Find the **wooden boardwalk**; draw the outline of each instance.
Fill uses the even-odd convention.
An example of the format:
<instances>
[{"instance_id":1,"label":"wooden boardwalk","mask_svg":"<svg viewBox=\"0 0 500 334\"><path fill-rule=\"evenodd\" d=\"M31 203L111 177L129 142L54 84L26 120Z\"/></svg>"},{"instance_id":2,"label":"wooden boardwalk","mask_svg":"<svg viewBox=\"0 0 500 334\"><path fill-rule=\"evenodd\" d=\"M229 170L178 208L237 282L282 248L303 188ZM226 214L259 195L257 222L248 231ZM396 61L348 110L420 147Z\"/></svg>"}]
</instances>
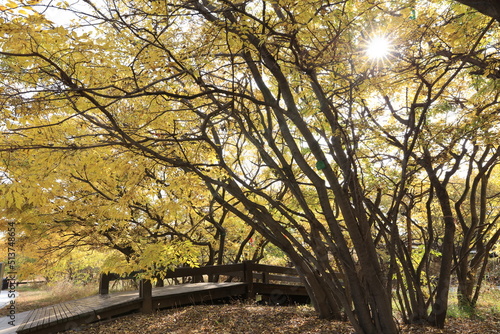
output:
<instances>
[{"instance_id":1,"label":"wooden boardwalk","mask_svg":"<svg viewBox=\"0 0 500 334\"><path fill-rule=\"evenodd\" d=\"M105 295L98 295L76 300L53 305L37 309L30 312L21 325L17 328L17 333L54 333L75 328L79 325L92 322L112 316L116 313L116 315L134 311L140 307L141 302L136 291Z\"/></svg>"},{"instance_id":2,"label":"wooden boardwalk","mask_svg":"<svg viewBox=\"0 0 500 334\"><path fill-rule=\"evenodd\" d=\"M118 292L109 294L109 281L115 279L110 275L103 275L100 286L100 294L98 295L45 307L31 311L17 329L17 334L49 334L77 328L83 325L136 312L150 313L155 310L204 303L210 303L223 299L243 297L252 298L259 293L266 300L282 303L291 296L307 296L305 288L299 284L296 272L293 268L288 268L250 264L239 264L235 265L216 266L197 268L181 268L167 274L167 278L183 278L190 277L190 281L196 283L169 285L164 287L152 288L150 283L146 284L142 280L140 291ZM200 279L208 279L216 282L196 282ZM233 278L237 278L238 282L230 282ZM222 277L225 281L219 282Z\"/></svg>"},{"instance_id":3,"label":"wooden boardwalk","mask_svg":"<svg viewBox=\"0 0 500 334\"><path fill-rule=\"evenodd\" d=\"M54 333L77 328L82 325L130 313L141 311L142 301L137 291L119 292L106 295L98 295L45 307L31 311L17 330L17 334L32 333ZM176 285L153 289L153 303L156 309L204 303L209 303L213 301L234 296L243 296L246 292L247 283L199 283Z\"/></svg>"}]
</instances>

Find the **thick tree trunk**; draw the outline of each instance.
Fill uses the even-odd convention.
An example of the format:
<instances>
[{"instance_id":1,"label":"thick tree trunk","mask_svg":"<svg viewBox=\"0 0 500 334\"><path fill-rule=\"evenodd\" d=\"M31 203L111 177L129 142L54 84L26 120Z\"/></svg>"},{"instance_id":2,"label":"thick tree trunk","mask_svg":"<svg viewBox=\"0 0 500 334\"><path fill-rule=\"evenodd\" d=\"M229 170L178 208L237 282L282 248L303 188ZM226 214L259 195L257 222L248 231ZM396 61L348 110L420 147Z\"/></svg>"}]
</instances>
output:
<instances>
[{"instance_id":1,"label":"thick tree trunk","mask_svg":"<svg viewBox=\"0 0 500 334\"><path fill-rule=\"evenodd\" d=\"M329 273L322 273L318 270L314 269L304 260L298 256L291 255L290 257L294 265L302 279L303 284L305 285L312 303L320 318L338 320L342 320L342 314L340 310L340 306L331 287L325 280Z\"/></svg>"},{"instance_id":2,"label":"thick tree trunk","mask_svg":"<svg viewBox=\"0 0 500 334\"><path fill-rule=\"evenodd\" d=\"M352 293L350 297L345 294L347 290L337 291L332 286L333 279L329 273L314 269L305 263L298 263L295 259L294 264L302 278L311 299L312 303L320 318L341 320L343 317L340 311L340 301L337 297L338 294L344 294L341 298L343 301L342 305L346 314L357 333L370 334L394 334L399 333L394 322L391 307L386 303L390 303L390 299L379 300L376 293L366 293L366 286L359 285L359 278L346 276L345 284L349 286ZM350 309L354 306L353 310Z\"/></svg>"},{"instance_id":3,"label":"thick tree trunk","mask_svg":"<svg viewBox=\"0 0 500 334\"><path fill-rule=\"evenodd\" d=\"M429 319L431 324L439 328L444 328L446 318L447 314L449 293L451 278L455 229L454 219L449 202L448 194L442 193L443 188L440 189L437 189L437 196L440 200L442 211L444 215L445 232L442 249L441 262L440 270L435 300Z\"/></svg>"},{"instance_id":4,"label":"thick tree trunk","mask_svg":"<svg viewBox=\"0 0 500 334\"><path fill-rule=\"evenodd\" d=\"M329 164L323 169L323 173L335 196L336 203L341 211L348 232L354 247L359 266L359 272L355 267L351 252L341 235L335 222L329 225L337 245L339 254L338 258L343 267L347 282L349 285L357 323L361 326L363 333L398 333L397 327L393 319L391 296L386 292L385 279L379 264L378 254L372 236L373 231L368 221L366 209L363 203L363 192L356 175L352 172L356 167L351 161L345 151L345 139L337 135L330 138L332 151L336 163L343 172L343 178L347 185L347 190L340 184L340 180ZM322 112L332 128L341 132L342 127L338 121L339 111L329 103L327 96L319 84L316 74L310 70L311 86L320 104ZM308 141L311 151L316 157L317 161L327 161L324 153L312 134L308 132L307 126L302 119L295 123ZM329 205L326 200L323 209L328 220L336 221Z\"/></svg>"},{"instance_id":5,"label":"thick tree trunk","mask_svg":"<svg viewBox=\"0 0 500 334\"><path fill-rule=\"evenodd\" d=\"M496 0L456 0L456 1L475 9L483 14L495 19L500 22L500 1Z\"/></svg>"},{"instance_id":6,"label":"thick tree trunk","mask_svg":"<svg viewBox=\"0 0 500 334\"><path fill-rule=\"evenodd\" d=\"M448 310L448 299L450 290L451 274L453 255L453 244L455 233L455 225L453 216L445 217L445 233L443 243L443 248L441 258L441 265L437 287L436 296L429 319L431 324L439 328L443 328L446 320L446 314Z\"/></svg>"},{"instance_id":7,"label":"thick tree trunk","mask_svg":"<svg viewBox=\"0 0 500 334\"><path fill-rule=\"evenodd\" d=\"M458 282L458 287L457 292L458 306L462 309L468 311L472 311L475 307L475 303L473 300L473 295L474 291L475 281L473 273L470 270L459 277Z\"/></svg>"},{"instance_id":8,"label":"thick tree trunk","mask_svg":"<svg viewBox=\"0 0 500 334\"><path fill-rule=\"evenodd\" d=\"M450 197L448 192L446 186L453 173L449 171L446 175L445 179L441 181L432 166L430 155L426 152L425 158L420 160L421 165L425 168L435 192L435 194L439 202L440 208L443 215L444 231L444 235L441 252L441 262L438 280L436 290L436 294L429 319L430 324L439 328L444 328L448 307L448 302L451 279L454 246L455 230L455 218L452 209ZM460 161L458 160L454 167L456 172Z\"/></svg>"}]
</instances>

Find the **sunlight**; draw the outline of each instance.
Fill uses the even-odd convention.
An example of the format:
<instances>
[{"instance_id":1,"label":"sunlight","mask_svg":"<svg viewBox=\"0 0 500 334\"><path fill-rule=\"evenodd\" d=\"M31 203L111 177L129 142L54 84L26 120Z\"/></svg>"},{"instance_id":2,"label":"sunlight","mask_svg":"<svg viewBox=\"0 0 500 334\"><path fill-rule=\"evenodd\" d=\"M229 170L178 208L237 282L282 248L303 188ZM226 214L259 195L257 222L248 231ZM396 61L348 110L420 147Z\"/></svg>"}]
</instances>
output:
<instances>
[{"instance_id":1,"label":"sunlight","mask_svg":"<svg viewBox=\"0 0 500 334\"><path fill-rule=\"evenodd\" d=\"M366 49L366 53L369 58L374 59L379 59L387 57L389 55L391 47L391 43L390 42L386 37L382 36L375 36L369 41Z\"/></svg>"}]
</instances>

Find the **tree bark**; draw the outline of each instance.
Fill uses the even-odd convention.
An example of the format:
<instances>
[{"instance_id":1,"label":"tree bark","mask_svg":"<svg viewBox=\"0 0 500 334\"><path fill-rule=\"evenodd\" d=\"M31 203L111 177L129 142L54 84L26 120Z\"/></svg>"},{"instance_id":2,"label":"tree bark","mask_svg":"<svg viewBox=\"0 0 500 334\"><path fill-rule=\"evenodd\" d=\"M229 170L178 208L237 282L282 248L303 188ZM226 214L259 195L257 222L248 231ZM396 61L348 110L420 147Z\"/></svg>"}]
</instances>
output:
<instances>
[{"instance_id":1,"label":"tree bark","mask_svg":"<svg viewBox=\"0 0 500 334\"><path fill-rule=\"evenodd\" d=\"M440 181L432 168L429 162L425 164L426 168L440 205L443 216L445 230L444 235L441 252L441 263L436 291L436 296L429 319L430 324L439 328L444 328L447 313L448 305L449 292L451 280L452 267L454 243L455 229L455 220L451 206L450 198L445 186L448 180Z\"/></svg>"},{"instance_id":2,"label":"tree bark","mask_svg":"<svg viewBox=\"0 0 500 334\"><path fill-rule=\"evenodd\" d=\"M483 14L495 19L500 23L500 1L496 0L456 0L456 1L472 8L478 11Z\"/></svg>"}]
</instances>

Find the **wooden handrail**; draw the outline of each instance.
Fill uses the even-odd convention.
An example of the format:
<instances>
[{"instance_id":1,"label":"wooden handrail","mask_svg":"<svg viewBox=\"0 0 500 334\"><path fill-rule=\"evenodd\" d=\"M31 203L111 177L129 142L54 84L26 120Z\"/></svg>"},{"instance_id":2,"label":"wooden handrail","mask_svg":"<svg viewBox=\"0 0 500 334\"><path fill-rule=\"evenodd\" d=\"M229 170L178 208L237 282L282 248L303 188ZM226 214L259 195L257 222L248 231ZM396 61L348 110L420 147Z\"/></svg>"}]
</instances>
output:
<instances>
[{"instance_id":1,"label":"wooden handrail","mask_svg":"<svg viewBox=\"0 0 500 334\"><path fill-rule=\"evenodd\" d=\"M168 270L163 278L168 279L172 279L184 277L191 277L193 282L201 281L198 278L205 275L212 276L220 276L237 277L248 284L251 292L251 286L256 279L264 283L268 283L271 281L278 281L281 283L291 283L296 284L301 282L297 272L294 268L259 264L252 263L251 261L246 261L242 263L213 266L206 266L194 268L188 267L180 267L173 270ZM109 282L117 279L132 278L132 276L121 277L116 274L108 273L106 274L101 274L99 289L99 294L109 294Z\"/></svg>"},{"instance_id":2,"label":"wooden handrail","mask_svg":"<svg viewBox=\"0 0 500 334\"><path fill-rule=\"evenodd\" d=\"M248 261L242 263L213 266L205 266L196 268L182 267L167 271L164 278L171 279L191 277L191 282L195 283L202 281L203 276L219 279L222 275L231 278L237 277L242 282L246 283L246 294L247 298L255 298L256 294L276 294L276 291L288 291L305 293L304 287L300 285L301 280L295 268L258 264ZM152 284L149 280L141 279L139 286L139 295L142 300L142 312L147 313L151 313L153 309ZM99 286L99 295L108 294L110 281L118 279L133 278L133 276L120 277L119 275L110 273L102 273Z\"/></svg>"},{"instance_id":3,"label":"wooden handrail","mask_svg":"<svg viewBox=\"0 0 500 334\"><path fill-rule=\"evenodd\" d=\"M193 268L189 267L180 267L173 270L168 270L165 276L166 279L171 278L187 277L191 276L210 275L224 275L242 277L244 268L243 263L238 264L233 264L214 266L206 266Z\"/></svg>"}]
</instances>

